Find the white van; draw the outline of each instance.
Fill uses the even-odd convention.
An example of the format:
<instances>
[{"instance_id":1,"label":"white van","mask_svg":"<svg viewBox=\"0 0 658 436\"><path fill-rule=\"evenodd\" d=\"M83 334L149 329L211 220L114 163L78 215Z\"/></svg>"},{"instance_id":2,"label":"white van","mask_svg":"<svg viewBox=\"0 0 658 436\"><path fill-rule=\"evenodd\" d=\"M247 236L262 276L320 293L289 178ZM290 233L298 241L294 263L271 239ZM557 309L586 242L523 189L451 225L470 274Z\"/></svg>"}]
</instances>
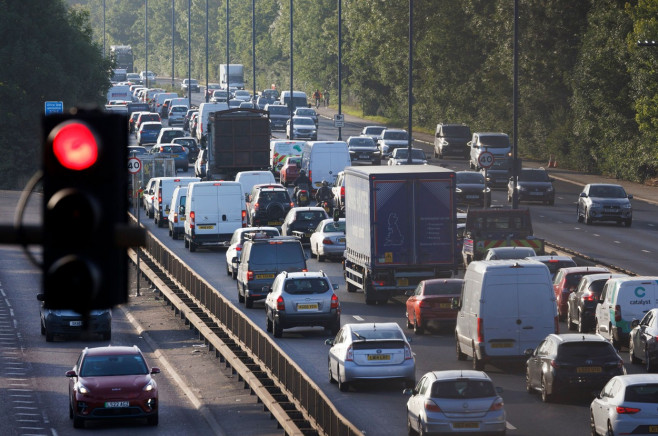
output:
<instances>
[{"instance_id":1,"label":"white van","mask_svg":"<svg viewBox=\"0 0 658 436\"><path fill-rule=\"evenodd\" d=\"M160 113L160 110L165 100L169 99L178 98L178 94L170 92L163 92L153 95L153 101L151 106L153 111Z\"/></svg>"},{"instance_id":2,"label":"white van","mask_svg":"<svg viewBox=\"0 0 658 436\"><path fill-rule=\"evenodd\" d=\"M234 181L209 181L189 183L185 206L184 239L186 248L193 252L200 246L227 246L235 229L247 226L245 202L241 184Z\"/></svg>"},{"instance_id":3,"label":"white van","mask_svg":"<svg viewBox=\"0 0 658 436\"><path fill-rule=\"evenodd\" d=\"M205 136L207 132L207 126L209 114L213 112L227 110L229 109L228 104L225 102L221 103L201 103L199 107L198 121L198 125L196 131L197 138L200 144L205 144Z\"/></svg>"},{"instance_id":4,"label":"white van","mask_svg":"<svg viewBox=\"0 0 658 436\"><path fill-rule=\"evenodd\" d=\"M293 110L299 107L310 107L307 97L306 93L302 91L292 91L293 99L292 103L293 107ZM280 104L288 106L290 99L290 90L286 91L282 91L280 97Z\"/></svg>"},{"instance_id":5,"label":"white van","mask_svg":"<svg viewBox=\"0 0 658 436\"><path fill-rule=\"evenodd\" d=\"M190 183L200 181L200 178L194 177L158 177L155 182L154 189L154 195L153 216L155 224L159 227L165 227L167 223L171 205L173 193L175 188L180 185L186 186Z\"/></svg>"},{"instance_id":6,"label":"white van","mask_svg":"<svg viewBox=\"0 0 658 436\"><path fill-rule=\"evenodd\" d=\"M272 172L268 171L245 171L236 173L235 181L241 184L245 195L245 199L251 192L254 185L259 184L275 184L276 181Z\"/></svg>"},{"instance_id":7,"label":"white van","mask_svg":"<svg viewBox=\"0 0 658 436\"><path fill-rule=\"evenodd\" d=\"M172 239L177 240L180 235L184 233L185 209L185 205L188 188L187 186L179 185L174 190L172 196L171 205L168 217L169 235Z\"/></svg>"},{"instance_id":8,"label":"white van","mask_svg":"<svg viewBox=\"0 0 658 436\"><path fill-rule=\"evenodd\" d=\"M478 370L482 370L486 362L511 359L521 361L525 359L525 350L537 347L548 334L559 333L558 316L555 296L552 287L550 270L543 263L527 260L471 261L465 274L455 332L457 356L458 360L465 360L467 356L473 357L473 367Z\"/></svg>"},{"instance_id":9,"label":"white van","mask_svg":"<svg viewBox=\"0 0 658 436\"><path fill-rule=\"evenodd\" d=\"M297 155L301 156L303 147L306 141L292 140L270 140L270 155L271 169L277 175L283 165L283 161L286 156L293 155Z\"/></svg>"},{"instance_id":10,"label":"white van","mask_svg":"<svg viewBox=\"0 0 658 436\"><path fill-rule=\"evenodd\" d=\"M177 98L172 98L170 104L170 108L174 106L180 105L185 106L189 109L189 100L188 98L180 97L175 97Z\"/></svg>"},{"instance_id":11,"label":"white van","mask_svg":"<svg viewBox=\"0 0 658 436\"><path fill-rule=\"evenodd\" d=\"M631 324L634 319L641 320L650 309L658 307L658 276L637 276L633 277L612 278L607 281L602 291L596 308L595 323L597 333L612 341L615 348L619 349L623 346L628 346Z\"/></svg>"},{"instance_id":12,"label":"white van","mask_svg":"<svg viewBox=\"0 0 658 436\"><path fill-rule=\"evenodd\" d=\"M301 165L301 169L305 170L307 175L311 181L312 190L316 190L322 186L322 180L326 180L329 186L333 185L339 172L351 165L351 161L348 147L346 142L342 141L310 141L305 143L302 153Z\"/></svg>"}]
</instances>

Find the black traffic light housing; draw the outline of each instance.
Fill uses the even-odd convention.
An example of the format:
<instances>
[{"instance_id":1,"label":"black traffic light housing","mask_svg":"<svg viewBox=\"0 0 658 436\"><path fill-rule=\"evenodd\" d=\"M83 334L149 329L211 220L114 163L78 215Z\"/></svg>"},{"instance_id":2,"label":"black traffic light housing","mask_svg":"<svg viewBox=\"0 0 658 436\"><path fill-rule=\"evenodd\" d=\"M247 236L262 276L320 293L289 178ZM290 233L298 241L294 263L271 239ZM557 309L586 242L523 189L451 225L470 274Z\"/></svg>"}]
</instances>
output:
<instances>
[{"instance_id":1,"label":"black traffic light housing","mask_svg":"<svg viewBox=\"0 0 658 436\"><path fill-rule=\"evenodd\" d=\"M42 117L43 153L43 286L45 307L53 309L71 309L84 314L92 310L109 308L127 302L127 249L117 245L117 233L127 225L128 198L127 194L127 159L128 141L127 120L125 115L91 110L72 109L71 113L50 115Z\"/></svg>"}]
</instances>

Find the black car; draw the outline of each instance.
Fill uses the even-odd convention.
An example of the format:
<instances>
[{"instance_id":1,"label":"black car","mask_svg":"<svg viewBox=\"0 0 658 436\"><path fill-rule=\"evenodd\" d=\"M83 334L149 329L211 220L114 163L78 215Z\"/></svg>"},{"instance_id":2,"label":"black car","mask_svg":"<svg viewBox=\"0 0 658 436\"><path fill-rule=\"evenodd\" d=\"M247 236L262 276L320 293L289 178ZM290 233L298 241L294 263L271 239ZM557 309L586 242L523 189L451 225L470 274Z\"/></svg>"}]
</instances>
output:
<instances>
[{"instance_id":1,"label":"black car","mask_svg":"<svg viewBox=\"0 0 658 436\"><path fill-rule=\"evenodd\" d=\"M180 137L172 140L172 143L180 145L187 149L188 155L188 159L190 163L194 163L199 155L199 148L197 144L196 138L192 137Z\"/></svg>"},{"instance_id":2,"label":"black car","mask_svg":"<svg viewBox=\"0 0 658 436\"><path fill-rule=\"evenodd\" d=\"M470 128L462 124L438 124L435 131L434 150L434 157L441 159L447 155L469 158L470 150L468 143L471 139L472 135Z\"/></svg>"},{"instance_id":3,"label":"black car","mask_svg":"<svg viewBox=\"0 0 658 436\"><path fill-rule=\"evenodd\" d=\"M457 206L468 206L489 207L491 202L490 188L486 184L483 174L479 172L469 171L460 171L455 173L456 177L455 197Z\"/></svg>"},{"instance_id":4,"label":"black car","mask_svg":"<svg viewBox=\"0 0 658 436\"><path fill-rule=\"evenodd\" d=\"M549 205L554 205L555 197L555 191L552 183L554 179L550 177L545 169L541 168L523 168L518 176L517 188L518 198L519 202L523 201L542 202ZM508 202L512 202L514 190L513 183L513 179L510 179L508 186Z\"/></svg>"},{"instance_id":5,"label":"black car","mask_svg":"<svg viewBox=\"0 0 658 436\"><path fill-rule=\"evenodd\" d=\"M250 226L281 226L285 217L293 206L293 204L287 189L281 185L275 184L258 184L253 187L249 199L247 206L248 220Z\"/></svg>"},{"instance_id":6,"label":"black car","mask_svg":"<svg viewBox=\"0 0 658 436\"><path fill-rule=\"evenodd\" d=\"M321 221L329 217L324 209L320 207L295 207L289 211L285 218L281 229L282 235L299 237L302 242L309 242L310 237Z\"/></svg>"},{"instance_id":7,"label":"black car","mask_svg":"<svg viewBox=\"0 0 658 436\"><path fill-rule=\"evenodd\" d=\"M567 304L568 305L567 314L567 325L569 330L576 330L581 333L593 331L595 326L596 307L599 301L604 286L608 279L626 276L623 274L602 273L586 275L581 278L575 292L570 293Z\"/></svg>"},{"instance_id":8,"label":"black car","mask_svg":"<svg viewBox=\"0 0 658 436\"><path fill-rule=\"evenodd\" d=\"M614 376L627 374L622 359L611 343L601 336L596 334L573 334L551 334L544 339L536 349L525 350L528 357L526 368L526 389L530 393L540 390L543 402L552 401L558 394L571 393L589 394L594 391L601 390L606 383Z\"/></svg>"},{"instance_id":9,"label":"black car","mask_svg":"<svg viewBox=\"0 0 658 436\"><path fill-rule=\"evenodd\" d=\"M347 143L350 155L350 158L353 163L361 162L365 163L369 163L373 165L381 165L381 153L375 141L370 136L352 136L347 139Z\"/></svg>"}]
</instances>

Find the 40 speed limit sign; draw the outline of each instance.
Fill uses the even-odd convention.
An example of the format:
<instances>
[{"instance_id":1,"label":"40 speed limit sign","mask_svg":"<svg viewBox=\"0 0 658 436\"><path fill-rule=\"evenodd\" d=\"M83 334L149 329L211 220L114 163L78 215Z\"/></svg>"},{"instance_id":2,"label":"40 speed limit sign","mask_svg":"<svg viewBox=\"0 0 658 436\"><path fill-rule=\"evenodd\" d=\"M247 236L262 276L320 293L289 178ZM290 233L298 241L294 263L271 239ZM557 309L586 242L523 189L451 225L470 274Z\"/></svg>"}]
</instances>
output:
<instances>
[{"instance_id":1,"label":"40 speed limit sign","mask_svg":"<svg viewBox=\"0 0 658 436\"><path fill-rule=\"evenodd\" d=\"M134 157L129 159L128 160L128 170L130 174L136 174L140 172L142 168L142 164L140 159Z\"/></svg>"},{"instance_id":2,"label":"40 speed limit sign","mask_svg":"<svg viewBox=\"0 0 658 436\"><path fill-rule=\"evenodd\" d=\"M488 169L489 168L494 165L494 159L495 161L494 155L490 152L486 151L482 151L478 157L478 165L482 168Z\"/></svg>"}]
</instances>

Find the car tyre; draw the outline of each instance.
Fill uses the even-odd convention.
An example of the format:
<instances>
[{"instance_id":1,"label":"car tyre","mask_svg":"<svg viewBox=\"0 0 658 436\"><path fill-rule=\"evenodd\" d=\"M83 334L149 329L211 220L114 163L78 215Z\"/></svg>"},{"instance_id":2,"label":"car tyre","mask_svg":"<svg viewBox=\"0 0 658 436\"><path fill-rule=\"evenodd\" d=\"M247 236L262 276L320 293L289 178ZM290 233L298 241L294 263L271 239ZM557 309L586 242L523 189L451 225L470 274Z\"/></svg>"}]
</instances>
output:
<instances>
[{"instance_id":1,"label":"car tyre","mask_svg":"<svg viewBox=\"0 0 658 436\"><path fill-rule=\"evenodd\" d=\"M575 331L577 327L573 321L571 313L571 311L568 307L567 312L567 327L569 331Z\"/></svg>"},{"instance_id":2,"label":"car tyre","mask_svg":"<svg viewBox=\"0 0 658 436\"><path fill-rule=\"evenodd\" d=\"M85 427L85 420L82 418L73 416L73 427L77 429L80 429Z\"/></svg>"},{"instance_id":3,"label":"car tyre","mask_svg":"<svg viewBox=\"0 0 658 436\"><path fill-rule=\"evenodd\" d=\"M477 353L473 349L473 369L479 371L483 371L485 366L484 362L480 359L477 357Z\"/></svg>"},{"instance_id":4,"label":"car tyre","mask_svg":"<svg viewBox=\"0 0 658 436\"><path fill-rule=\"evenodd\" d=\"M319 254L318 248L316 246L317 258L318 262L325 262L326 257L323 255Z\"/></svg>"},{"instance_id":5,"label":"car tyre","mask_svg":"<svg viewBox=\"0 0 658 436\"><path fill-rule=\"evenodd\" d=\"M529 371L527 368L525 377L526 379L526 392L530 393L534 393L534 389L531 384Z\"/></svg>"},{"instance_id":6,"label":"car tyre","mask_svg":"<svg viewBox=\"0 0 658 436\"><path fill-rule=\"evenodd\" d=\"M273 324L266 311L266 331L268 332L272 332L273 330Z\"/></svg>"},{"instance_id":7,"label":"car tyre","mask_svg":"<svg viewBox=\"0 0 658 436\"><path fill-rule=\"evenodd\" d=\"M231 269L231 268L228 264L228 262L226 268L227 274L228 276L232 276L233 275Z\"/></svg>"},{"instance_id":8,"label":"car tyre","mask_svg":"<svg viewBox=\"0 0 658 436\"><path fill-rule=\"evenodd\" d=\"M647 372L650 373L656 372L656 366L654 362L652 360L648 352L649 351L645 351L645 367Z\"/></svg>"},{"instance_id":9,"label":"car tyre","mask_svg":"<svg viewBox=\"0 0 658 436\"><path fill-rule=\"evenodd\" d=\"M45 333L46 341L47 342L53 342L54 340L54 334L50 332L46 329Z\"/></svg>"},{"instance_id":10,"label":"car tyre","mask_svg":"<svg viewBox=\"0 0 658 436\"><path fill-rule=\"evenodd\" d=\"M329 358L328 363L328 373L329 383L332 384L336 384L336 381L333 376L331 369L331 362Z\"/></svg>"},{"instance_id":11,"label":"car tyre","mask_svg":"<svg viewBox=\"0 0 658 436\"><path fill-rule=\"evenodd\" d=\"M577 221L578 223L582 223L583 221L583 217L580 212L580 210L581 209L577 208Z\"/></svg>"},{"instance_id":12,"label":"car tyre","mask_svg":"<svg viewBox=\"0 0 658 436\"><path fill-rule=\"evenodd\" d=\"M596 430L594 418L592 413L590 413L590 435L593 436L598 436L598 434Z\"/></svg>"},{"instance_id":13,"label":"car tyre","mask_svg":"<svg viewBox=\"0 0 658 436\"><path fill-rule=\"evenodd\" d=\"M420 436L425 436L426 434L423 428L422 422L420 418L418 420L418 428L417 435Z\"/></svg>"},{"instance_id":14,"label":"car tyre","mask_svg":"<svg viewBox=\"0 0 658 436\"><path fill-rule=\"evenodd\" d=\"M274 317L273 324L273 337L278 338L282 337L283 329L279 321L275 318Z\"/></svg>"},{"instance_id":15,"label":"car tyre","mask_svg":"<svg viewBox=\"0 0 658 436\"><path fill-rule=\"evenodd\" d=\"M371 280L368 276L364 277L365 284L364 289L364 293L365 301L366 305L374 305L378 302L376 298L374 298L374 290L372 289L372 285L367 283Z\"/></svg>"},{"instance_id":16,"label":"car tyre","mask_svg":"<svg viewBox=\"0 0 658 436\"><path fill-rule=\"evenodd\" d=\"M592 220L589 214L589 211L586 210L585 213L585 223L586 225L590 225L592 224Z\"/></svg>"},{"instance_id":17,"label":"car tyre","mask_svg":"<svg viewBox=\"0 0 658 436\"><path fill-rule=\"evenodd\" d=\"M410 321L409 314L408 312L405 313L407 329L412 329L413 327L413 323Z\"/></svg>"},{"instance_id":18,"label":"car tyre","mask_svg":"<svg viewBox=\"0 0 658 436\"><path fill-rule=\"evenodd\" d=\"M553 398L553 395L547 392L545 376L542 376L541 389L541 396L542 402L547 403L551 402Z\"/></svg>"},{"instance_id":19,"label":"car tyre","mask_svg":"<svg viewBox=\"0 0 658 436\"><path fill-rule=\"evenodd\" d=\"M457 360L461 361L465 361L467 359L467 355L461 351L461 347L458 339L456 339L456 354Z\"/></svg>"},{"instance_id":20,"label":"car tyre","mask_svg":"<svg viewBox=\"0 0 658 436\"><path fill-rule=\"evenodd\" d=\"M614 436L614 431L613 431L611 423L608 421L606 436Z\"/></svg>"},{"instance_id":21,"label":"car tyre","mask_svg":"<svg viewBox=\"0 0 658 436\"><path fill-rule=\"evenodd\" d=\"M578 333L585 333L589 330L588 326L585 325L585 322L582 316L582 313L579 313L578 322L578 327L577 329Z\"/></svg>"},{"instance_id":22,"label":"car tyre","mask_svg":"<svg viewBox=\"0 0 658 436\"><path fill-rule=\"evenodd\" d=\"M44 325L43 322L40 322L40 331L41 335L45 335L46 334L46 330Z\"/></svg>"},{"instance_id":23,"label":"car tyre","mask_svg":"<svg viewBox=\"0 0 658 436\"><path fill-rule=\"evenodd\" d=\"M419 323L416 317L414 320L413 329L414 327L414 333L417 335L423 335L425 331L425 330L424 326L422 322Z\"/></svg>"},{"instance_id":24,"label":"car tyre","mask_svg":"<svg viewBox=\"0 0 658 436\"><path fill-rule=\"evenodd\" d=\"M348 282L346 285L347 292L352 293L356 292L357 291L357 287L355 285Z\"/></svg>"},{"instance_id":25,"label":"car tyre","mask_svg":"<svg viewBox=\"0 0 658 436\"><path fill-rule=\"evenodd\" d=\"M409 417L409 411L407 408L407 435L410 436L416 436L417 434L417 433L413 428L411 423L411 419Z\"/></svg>"},{"instance_id":26,"label":"car tyre","mask_svg":"<svg viewBox=\"0 0 658 436\"><path fill-rule=\"evenodd\" d=\"M629 354L630 360L632 364L637 364L641 363L641 359L638 358L635 354L635 352L632 337L629 343Z\"/></svg>"},{"instance_id":27,"label":"car tyre","mask_svg":"<svg viewBox=\"0 0 658 436\"><path fill-rule=\"evenodd\" d=\"M239 303L243 303L244 301L244 296L241 292L239 286L238 287L238 301Z\"/></svg>"},{"instance_id":28,"label":"car tyre","mask_svg":"<svg viewBox=\"0 0 658 436\"><path fill-rule=\"evenodd\" d=\"M340 320L338 319L332 323L330 327L331 334L335 337L338 333L340 329Z\"/></svg>"},{"instance_id":29,"label":"car tyre","mask_svg":"<svg viewBox=\"0 0 658 436\"><path fill-rule=\"evenodd\" d=\"M157 411L155 414L148 417L147 416L147 421L148 425L153 426L157 426L159 422L159 416Z\"/></svg>"},{"instance_id":30,"label":"car tyre","mask_svg":"<svg viewBox=\"0 0 658 436\"><path fill-rule=\"evenodd\" d=\"M339 369L338 367L337 375L337 379L338 387L339 391L344 392L348 391L349 387L349 383L345 381L343 381L341 376L340 373Z\"/></svg>"},{"instance_id":31,"label":"car tyre","mask_svg":"<svg viewBox=\"0 0 658 436\"><path fill-rule=\"evenodd\" d=\"M624 221L625 227L631 227L632 223L632 218L630 219L628 219Z\"/></svg>"}]
</instances>

